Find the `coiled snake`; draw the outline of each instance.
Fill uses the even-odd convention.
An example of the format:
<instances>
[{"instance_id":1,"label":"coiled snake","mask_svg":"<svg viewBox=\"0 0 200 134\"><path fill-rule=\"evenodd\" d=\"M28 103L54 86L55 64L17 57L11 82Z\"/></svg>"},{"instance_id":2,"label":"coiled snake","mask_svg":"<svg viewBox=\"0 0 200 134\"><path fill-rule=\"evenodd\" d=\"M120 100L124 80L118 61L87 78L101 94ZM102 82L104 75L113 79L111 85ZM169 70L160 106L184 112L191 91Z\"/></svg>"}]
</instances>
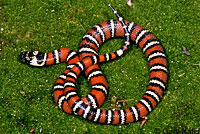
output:
<instances>
[{"instance_id":1,"label":"coiled snake","mask_svg":"<svg viewBox=\"0 0 200 134\"><path fill-rule=\"evenodd\" d=\"M23 52L19 55L22 61L32 66L48 66L64 62L68 64L67 68L60 76L57 80L54 86L54 98L59 107L66 113L78 115L94 122L109 124L125 124L145 119L146 115L152 111L161 100L163 93L166 88L167 80L167 71L168 73L166 56L160 43L152 33L141 26L131 22L122 19L117 12L109 5L110 7L119 19L120 20L110 20L97 24L86 33L80 45L79 54L77 54L69 48L61 48L49 53L44 53L36 51ZM105 78L98 65L100 63L113 60L123 55L130 44L129 40L141 48L147 59L150 67L150 79L145 93L138 103L129 108L118 110L115 109L111 110L104 110L100 109L108 94L108 86ZM98 51L103 42L115 37L125 38L125 44L115 52L98 56ZM92 87L91 92L85 97L80 98L77 94L75 88L76 79L83 70Z\"/></svg>"}]
</instances>

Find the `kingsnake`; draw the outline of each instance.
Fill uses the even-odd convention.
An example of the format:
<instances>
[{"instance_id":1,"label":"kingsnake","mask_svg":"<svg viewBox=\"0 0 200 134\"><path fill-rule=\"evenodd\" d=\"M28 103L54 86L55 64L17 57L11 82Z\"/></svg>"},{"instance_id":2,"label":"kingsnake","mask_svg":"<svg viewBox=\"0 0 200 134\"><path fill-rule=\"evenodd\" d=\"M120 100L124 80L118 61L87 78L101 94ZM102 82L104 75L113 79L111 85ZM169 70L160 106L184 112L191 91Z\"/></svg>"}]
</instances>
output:
<instances>
[{"instance_id":1,"label":"kingsnake","mask_svg":"<svg viewBox=\"0 0 200 134\"><path fill-rule=\"evenodd\" d=\"M70 49L66 48L61 48L52 52L48 53L44 53L36 51L23 52L20 55L21 60L26 63L32 66L47 66L67 61L68 65L67 68L57 80L54 86L54 98L59 107L66 113L74 114L95 122L107 124L125 124L137 121L143 119L147 114L153 110L160 101L166 88L167 80L167 62L165 54L163 48L160 43L152 33L141 26L129 21L123 20L113 8L109 5L113 11L120 20L109 20L98 24L91 28L83 38L80 47L79 51L79 55ZM138 103L129 108L121 110L103 110L99 108L103 103L105 101L108 94L108 86L106 80L103 75L98 64L99 63L110 61L122 56L127 49L130 43L129 39L130 37L131 41L140 47L147 58L149 62L150 70L150 80L146 92ZM109 54L98 55L98 51L103 42L111 38L115 38L117 37L125 37L125 44L118 50ZM92 88L91 92L86 97L80 98L75 91L75 86L76 80L80 73L85 70L85 74L91 84Z\"/></svg>"}]
</instances>

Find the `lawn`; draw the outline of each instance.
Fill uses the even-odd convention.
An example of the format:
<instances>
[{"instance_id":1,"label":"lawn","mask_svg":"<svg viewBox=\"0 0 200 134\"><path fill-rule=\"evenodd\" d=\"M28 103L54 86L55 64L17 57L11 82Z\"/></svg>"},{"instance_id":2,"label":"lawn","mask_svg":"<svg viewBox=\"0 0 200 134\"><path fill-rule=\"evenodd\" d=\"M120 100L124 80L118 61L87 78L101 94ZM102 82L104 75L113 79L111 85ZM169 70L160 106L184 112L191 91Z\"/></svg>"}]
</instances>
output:
<instances>
[{"instance_id":1,"label":"lawn","mask_svg":"<svg viewBox=\"0 0 200 134\"><path fill-rule=\"evenodd\" d=\"M200 0L163 0L133 1L133 7L127 6L126 0L112 1L106 0L102 1L92 0L79 0L75 1L69 0L0 0L0 104L0 133L30 133L30 129L37 133L53 133L57 134L68 133L79 133L83 134L88 133L146 133L144 134L179 132L196 132L200 133L200 31ZM48 67L41 68L31 67L24 64L19 60L19 55L22 51L37 50L44 52L50 52L56 49L63 47L69 48L77 52L82 38L89 29L96 24L103 21L111 19L117 19L108 6L108 2L117 9L118 13L128 20L133 21L151 31L161 42L165 50L167 56L169 67L169 77L167 90L161 102L154 111L148 115L149 121L141 128L139 122L118 126L97 124L83 119L77 116L67 114L56 108L56 104L52 98L53 86L58 76L67 68L65 63ZM137 102L145 92L149 77L149 69L148 64L143 53L134 43L123 57L115 61L100 65L109 85L109 95L107 100L103 106L104 110L113 108L113 99L115 95L117 100L129 100L121 108L129 107ZM112 39L103 44L99 53L102 54L117 50L123 43L125 39ZM84 76L79 76L77 86L79 95L84 96L88 94L91 88L89 83ZM183 52L183 46L188 50Z\"/></svg>"}]
</instances>

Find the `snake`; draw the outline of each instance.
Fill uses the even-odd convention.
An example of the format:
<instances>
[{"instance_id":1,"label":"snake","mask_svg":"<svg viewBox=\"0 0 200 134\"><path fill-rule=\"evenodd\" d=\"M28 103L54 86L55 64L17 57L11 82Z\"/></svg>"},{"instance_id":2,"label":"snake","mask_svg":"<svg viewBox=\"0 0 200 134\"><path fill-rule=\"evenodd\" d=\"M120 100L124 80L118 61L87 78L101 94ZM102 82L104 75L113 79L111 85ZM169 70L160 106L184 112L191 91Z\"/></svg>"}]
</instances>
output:
<instances>
[{"instance_id":1,"label":"snake","mask_svg":"<svg viewBox=\"0 0 200 134\"><path fill-rule=\"evenodd\" d=\"M54 85L54 98L59 107L66 113L77 115L94 122L105 124L114 124L112 125L126 124L138 121L138 120L142 121L158 104L161 100L166 89L168 76L167 59L163 47L159 41L150 31L135 23L123 19L111 5L109 5L112 10L118 18L118 20L108 20L100 23L91 28L85 35L80 43L79 54L68 48L61 48L49 53L45 53L37 51L28 51L20 53L20 59L25 63L32 66L49 66L63 62L67 62L68 65L66 70L60 75ZM100 108L107 97L108 93L108 85L104 76L98 64L114 60L123 55L130 45L130 42L137 45L145 55L149 63L150 73L149 83L146 92L138 102L132 106L128 108L117 110L118 109L104 110ZM121 48L114 52L107 54L98 55L99 48L103 43L112 38L125 38L125 43ZM76 81L81 72L84 72L92 87L91 92L87 96L80 98L75 89Z\"/></svg>"}]
</instances>

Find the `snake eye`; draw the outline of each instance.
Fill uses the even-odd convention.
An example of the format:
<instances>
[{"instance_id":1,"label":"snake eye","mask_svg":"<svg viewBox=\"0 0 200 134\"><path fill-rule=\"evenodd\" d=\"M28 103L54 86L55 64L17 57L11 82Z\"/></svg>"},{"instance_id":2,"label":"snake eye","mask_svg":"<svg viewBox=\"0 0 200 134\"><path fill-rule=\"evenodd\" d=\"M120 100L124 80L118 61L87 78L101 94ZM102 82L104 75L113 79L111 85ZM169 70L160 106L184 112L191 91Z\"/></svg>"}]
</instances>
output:
<instances>
[{"instance_id":1,"label":"snake eye","mask_svg":"<svg viewBox=\"0 0 200 134\"><path fill-rule=\"evenodd\" d=\"M38 53L36 56L37 60L43 60L44 58L44 54L42 53Z\"/></svg>"}]
</instances>

